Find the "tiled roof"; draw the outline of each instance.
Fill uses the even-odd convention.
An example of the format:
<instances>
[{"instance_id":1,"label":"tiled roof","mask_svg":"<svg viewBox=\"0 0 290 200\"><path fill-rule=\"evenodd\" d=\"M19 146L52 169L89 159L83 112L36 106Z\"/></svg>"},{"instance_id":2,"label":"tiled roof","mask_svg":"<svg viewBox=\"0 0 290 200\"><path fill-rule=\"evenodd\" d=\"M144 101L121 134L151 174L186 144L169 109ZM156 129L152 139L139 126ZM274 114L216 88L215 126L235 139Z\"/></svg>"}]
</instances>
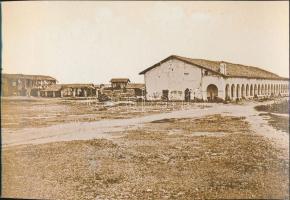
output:
<instances>
[{"instance_id":1,"label":"tiled roof","mask_svg":"<svg viewBox=\"0 0 290 200\"><path fill-rule=\"evenodd\" d=\"M3 79L4 78L19 79L23 79L38 80L56 80L56 79L50 76L40 75L32 75L16 74L2 74Z\"/></svg>"},{"instance_id":2,"label":"tiled roof","mask_svg":"<svg viewBox=\"0 0 290 200\"><path fill-rule=\"evenodd\" d=\"M113 82L126 82L126 83L131 81L127 78L113 78L109 81L112 83Z\"/></svg>"},{"instance_id":3,"label":"tiled roof","mask_svg":"<svg viewBox=\"0 0 290 200\"><path fill-rule=\"evenodd\" d=\"M95 88L94 85L95 84L62 84L62 88L93 88L91 89Z\"/></svg>"},{"instance_id":4,"label":"tiled roof","mask_svg":"<svg viewBox=\"0 0 290 200\"><path fill-rule=\"evenodd\" d=\"M173 55L150 67L139 73L140 74L144 74L148 71L158 66L162 63L168 60L173 59L177 59L182 61L199 67L211 71L224 77L236 77L253 78L274 79L287 79L289 78L285 78L278 76L278 75L268 71L262 69L257 67L249 66L222 61L213 61L201 59L195 59L183 57L175 55ZM223 74L219 71L221 63L225 63L226 65L226 74Z\"/></svg>"}]
</instances>

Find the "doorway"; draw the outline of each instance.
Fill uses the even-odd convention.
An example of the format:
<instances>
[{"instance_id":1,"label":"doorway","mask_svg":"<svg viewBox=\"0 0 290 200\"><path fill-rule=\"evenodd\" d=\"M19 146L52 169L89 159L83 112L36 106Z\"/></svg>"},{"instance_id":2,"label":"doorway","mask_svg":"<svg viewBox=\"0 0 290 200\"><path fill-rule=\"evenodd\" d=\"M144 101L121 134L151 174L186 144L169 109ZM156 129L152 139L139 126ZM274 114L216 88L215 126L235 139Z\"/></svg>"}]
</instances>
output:
<instances>
[{"instance_id":1,"label":"doorway","mask_svg":"<svg viewBox=\"0 0 290 200\"><path fill-rule=\"evenodd\" d=\"M162 97L161 97L163 101L168 101L169 100L168 96L169 92L169 90L162 90Z\"/></svg>"},{"instance_id":2,"label":"doorway","mask_svg":"<svg viewBox=\"0 0 290 200\"><path fill-rule=\"evenodd\" d=\"M186 90L184 92L185 96L184 97L185 102L190 102L191 98L191 93L189 89L187 87Z\"/></svg>"},{"instance_id":3,"label":"doorway","mask_svg":"<svg viewBox=\"0 0 290 200\"><path fill-rule=\"evenodd\" d=\"M213 101L217 100L218 94L218 89L216 85L212 84L210 84L209 86L208 84L207 91L207 97L208 101L212 102Z\"/></svg>"}]
</instances>

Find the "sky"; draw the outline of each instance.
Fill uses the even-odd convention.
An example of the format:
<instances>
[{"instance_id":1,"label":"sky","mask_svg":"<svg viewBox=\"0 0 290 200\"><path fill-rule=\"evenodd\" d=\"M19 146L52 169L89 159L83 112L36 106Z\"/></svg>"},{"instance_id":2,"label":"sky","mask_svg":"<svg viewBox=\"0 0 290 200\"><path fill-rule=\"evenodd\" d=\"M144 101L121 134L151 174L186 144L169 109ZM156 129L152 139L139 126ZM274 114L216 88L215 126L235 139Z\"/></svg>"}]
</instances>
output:
<instances>
[{"instance_id":1,"label":"sky","mask_svg":"<svg viewBox=\"0 0 290 200\"><path fill-rule=\"evenodd\" d=\"M133 82L144 82L144 77L138 73L172 54L188 57L230 62L260 67L284 77L289 77L289 6L287 1L259 1L255 2L247 1L238 2L218 1L204 2L192 1L181 2L167 1L148 1L140 2L110 1L106 2L96 1L35 1L23 2L2 2L2 30L3 58L2 65L3 73L15 73L45 75L53 76L61 83L108 83L112 77L128 77Z\"/></svg>"}]
</instances>

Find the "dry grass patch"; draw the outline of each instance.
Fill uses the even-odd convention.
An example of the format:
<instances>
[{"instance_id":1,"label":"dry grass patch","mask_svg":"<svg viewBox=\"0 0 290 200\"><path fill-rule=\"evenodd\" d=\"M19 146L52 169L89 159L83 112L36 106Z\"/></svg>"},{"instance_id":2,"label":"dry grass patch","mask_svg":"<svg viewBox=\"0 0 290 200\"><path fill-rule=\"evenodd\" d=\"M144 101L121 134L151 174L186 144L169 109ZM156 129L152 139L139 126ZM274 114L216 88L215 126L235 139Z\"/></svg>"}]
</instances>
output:
<instances>
[{"instance_id":1,"label":"dry grass patch","mask_svg":"<svg viewBox=\"0 0 290 200\"><path fill-rule=\"evenodd\" d=\"M98 140L63 142L41 145L29 145L16 148L8 148L3 151L4 167L4 196L39 198L66 199L202 199L208 198L241 199L253 198L268 199L283 199L288 197L288 171L289 165L288 160L283 160L280 156L281 152L274 147L269 140L251 133L248 123L242 118L213 115L198 119L180 119L163 123L149 123L145 126L136 130L127 131L125 136L114 140ZM221 137L196 136L188 134L196 131L227 131L227 134ZM169 130L179 129L176 134L169 134Z\"/></svg>"}]
</instances>

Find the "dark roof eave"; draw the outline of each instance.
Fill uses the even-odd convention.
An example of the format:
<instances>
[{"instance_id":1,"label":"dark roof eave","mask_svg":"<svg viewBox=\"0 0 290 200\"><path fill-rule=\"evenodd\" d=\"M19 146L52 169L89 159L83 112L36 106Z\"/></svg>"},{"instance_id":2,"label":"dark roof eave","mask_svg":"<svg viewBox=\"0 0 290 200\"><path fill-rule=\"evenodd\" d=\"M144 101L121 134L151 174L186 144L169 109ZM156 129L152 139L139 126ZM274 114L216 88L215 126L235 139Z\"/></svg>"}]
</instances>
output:
<instances>
[{"instance_id":1,"label":"dark roof eave","mask_svg":"<svg viewBox=\"0 0 290 200\"><path fill-rule=\"evenodd\" d=\"M289 78L281 77L271 77L273 78L267 77L258 77L252 76L254 77L244 76L236 76L226 75L225 78L239 78L254 79L261 79L276 80L288 80L289 82Z\"/></svg>"},{"instance_id":2,"label":"dark roof eave","mask_svg":"<svg viewBox=\"0 0 290 200\"><path fill-rule=\"evenodd\" d=\"M112 82L131 82L129 78L113 78L109 81Z\"/></svg>"},{"instance_id":3,"label":"dark roof eave","mask_svg":"<svg viewBox=\"0 0 290 200\"><path fill-rule=\"evenodd\" d=\"M35 75L19 74L11 74L3 73L2 76L3 78L18 79L22 79L37 80L51 80L56 81L58 80L50 76L42 75Z\"/></svg>"}]
</instances>

